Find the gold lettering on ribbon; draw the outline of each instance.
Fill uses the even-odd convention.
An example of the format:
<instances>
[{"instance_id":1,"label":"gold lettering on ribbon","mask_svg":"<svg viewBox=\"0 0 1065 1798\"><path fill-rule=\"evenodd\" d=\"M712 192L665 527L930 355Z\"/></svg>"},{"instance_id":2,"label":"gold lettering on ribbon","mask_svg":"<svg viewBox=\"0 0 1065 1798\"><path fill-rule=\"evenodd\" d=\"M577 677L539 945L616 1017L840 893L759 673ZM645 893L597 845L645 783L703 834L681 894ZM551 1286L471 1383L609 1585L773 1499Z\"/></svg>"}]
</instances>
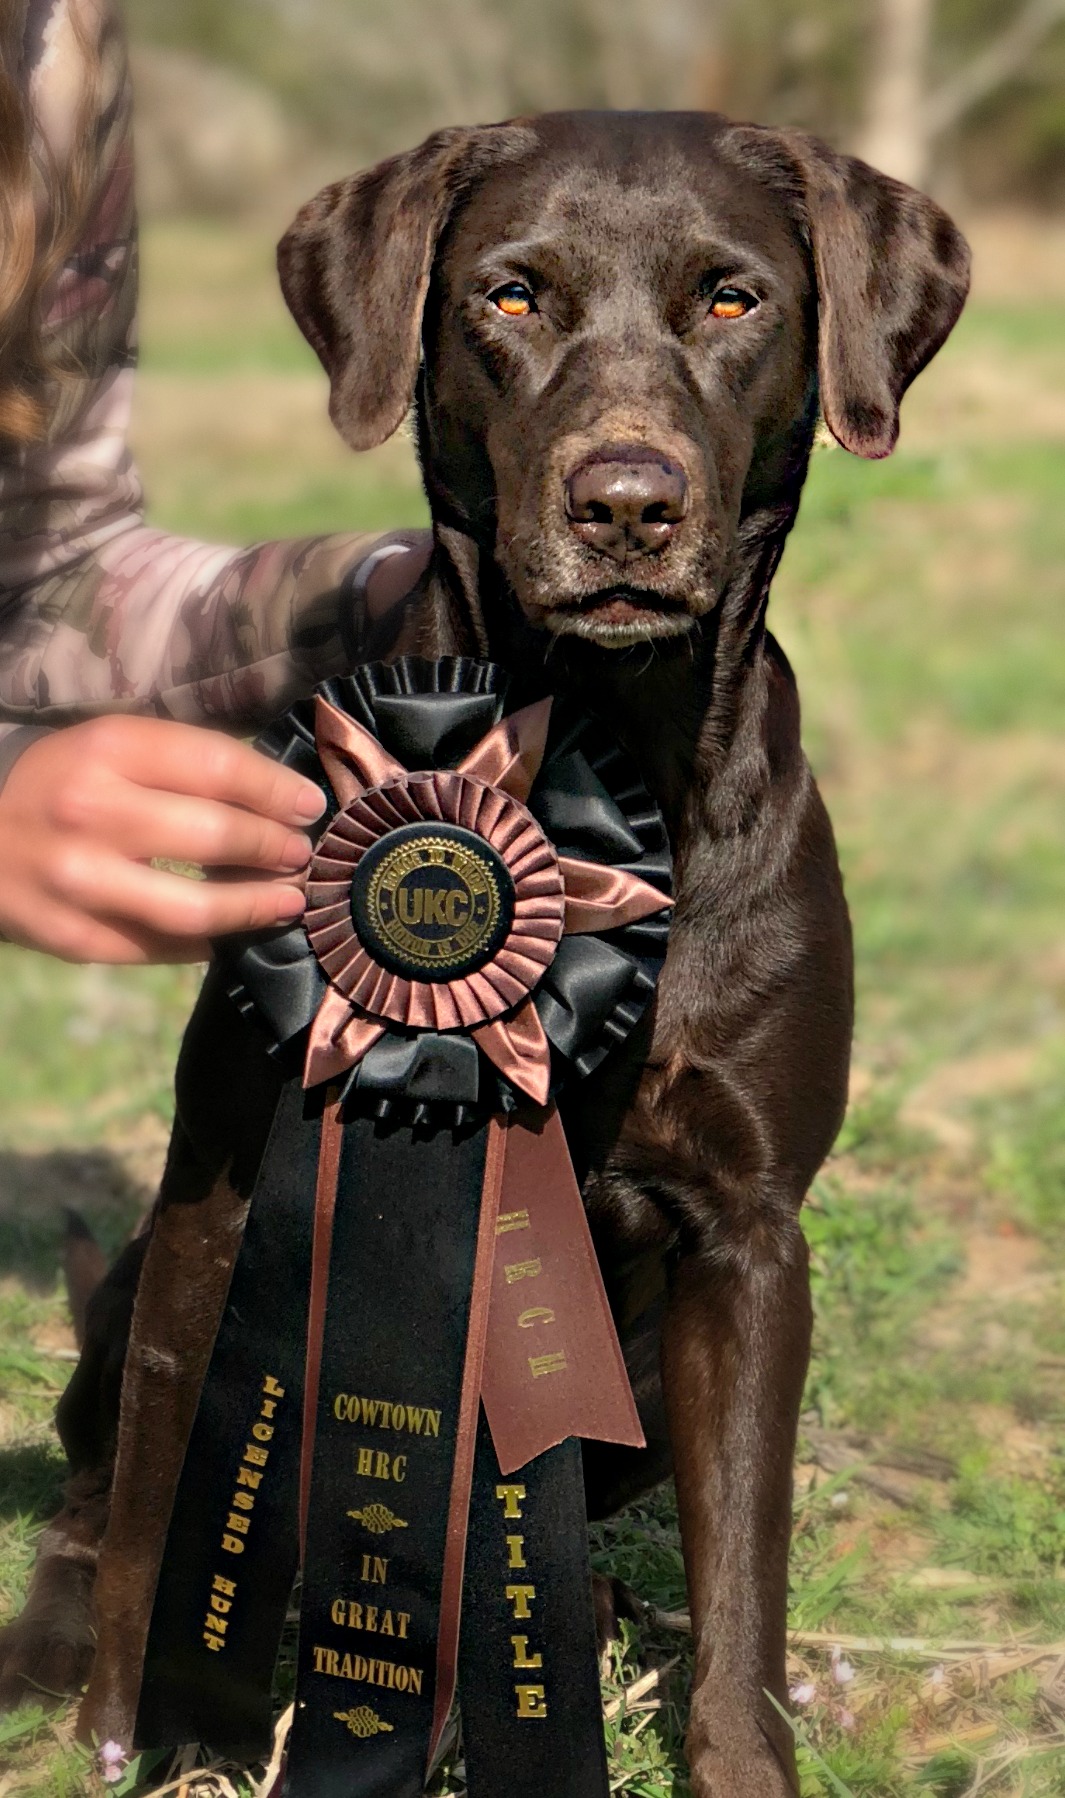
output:
<instances>
[{"instance_id":1,"label":"gold lettering on ribbon","mask_svg":"<svg viewBox=\"0 0 1065 1798\"><path fill-rule=\"evenodd\" d=\"M555 1352L538 1356L529 1357L529 1365L534 1378L539 1378L566 1371L568 1365L565 1352L560 1350Z\"/></svg>"},{"instance_id":2,"label":"gold lettering on ribbon","mask_svg":"<svg viewBox=\"0 0 1065 1798\"><path fill-rule=\"evenodd\" d=\"M470 915L471 905L469 894L456 888L446 892L435 888L419 888L412 890L402 884L398 890L397 901L400 921L407 927L423 925L457 929L466 923Z\"/></svg>"},{"instance_id":3,"label":"gold lettering on ribbon","mask_svg":"<svg viewBox=\"0 0 1065 1798\"><path fill-rule=\"evenodd\" d=\"M439 1409L342 1393L337 1393L333 1403L333 1412L338 1421L362 1424L381 1429L423 1437L439 1438L442 1414Z\"/></svg>"},{"instance_id":4,"label":"gold lettering on ribbon","mask_svg":"<svg viewBox=\"0 0 1065 1798\"><path fill-rule=\"evenodd\" d=\"M531 1605L536 1596L536 1588L531 1585L506 1585L505 1590L506 1598L514 1605L513 1614L516 1620L529 1620L532 1615Z\"/></svg>"},{"instance_id":5,"label":"gold lettering on ribbon","mask_svg":"<svg viewBox=\"0 0 1065 1798\"><path fill-rule=\"evenodd\" d=\"M267 1374L262 1383L258 1419L251 1425L250 1434L255 1440L246 1442L243 1458L235 1477L235 1487L221 1542L221 1550L231 1556L243 1555L251 1526L251 1520L270 1451L261 1444L272 1439L275 1425L263 1420L274 1417L278 1402L285 1398L285 1390L272 1375ZM236 1581L215 1573L204 1619L202 1642L207 1649L216 1653L224 1649L230 1613L237 1588Z\"/></svg>"},{"instance_id":6,"label":"gold lettering on ribbon","mask_svg":"<svg viewBox=\"0 0 1065 1798\"><path fill-rule=\"evenodd\" d=\"M401 1640L407 1639L411 1614L403 1611L395 1611L365 1604L360 1601L338 1598L331 1603L330 1618L337 1627L396 1637Z\"/></svg>"},{"instance_id":7,"label":"gold lettering on ribbon","mask_svg":"<svg viewBox=\"0 0 1065 1798\"><path fill-rule=\"evenodd\" d=\"M414 1695L422 1694L424 1674L422 1669L360 1655L354 1655L316 1644L312 1649L315 1673Z\"/></svg>"},{"instance_id":8,"label":"gold lettering on ribbon","mask_svg":"<svg viewBox=\"0 0 1065 1798\"><path fill-rule=\"evenodd\" d=\"M519 1720L537 1720L547 1717L546 1685L514 1684L515 1714ZM516 1621L530 1621L533 1616L533 1607L537 1594L535 1584L505 1584L504 1592ZM514 1670L518 1672L540 1671L543 1667L543 1654L536 1649L530 1650L530 1635L523 1633L511 1635ZM527 1497L525 1486L505 1483L496 1486L495 1497L503 1507L503 1516L508 1521L522 1518L521 1501ZM526 1570L525 1535L508 1533L505 1538L508 1552L508 1571Z\"/></svg>"},{"instance_id":9,"label":"gold lettering on ribbon","mask_svg":"<svg viewBox=\"0 0 1065 1798\"><path fill-rule=\"evenodd\" d=\"M427 1439L439 1438L443 1412L432 1407L338 1391L331 1404L336 1420ZM319 1644L313 1647L314 1671L327 1676L378 1686L391 1690L420 1696L423 1688L423 1669ZM364 1598L335 1597L329 1606L329 1619L335 1628L408 1642L412 1615L387 1603L387 1592L380 1592L384 1602L370 1603ZM395 1454L363 1443L355 1446L354 1472L361 1478L396 1484L406 1483L410 1458L407 1453ZM348 1511L346 1515L376 1536L411 1527L385 1504L375 1500ZM390 1566L389 1558L364 1552L361 1557L361 1580L364 1585L386 1588Z\"/></svg>"},{"instance_id":10,"label":"gold lettering on ribbon","mask_svg":"<svg viewBox=\"0 0 1065 1798\"><path fill-rule=\"evenodd\" d=\"M527 1208L513 1212L500 1214L497 1220L496 1231L498 1235L531 1228L530 1216Z\"/></svg>"},{"instance_id":11,"label":"gold lettering on ribbon","mask_svg":"<svg viewBox=\"0 0 1065 1798\"><path fill-rule=\"evenodd\" d=\"M460 928L468 919L470 907L470 902L467 894L456 889L448 892L445 896L444 905L447 926L452 929Z\"/></svg>"},{"instance_id":12,"label":"gold lettering on ribbon","mask_svg":"<svg viewBox=\"0 0 1065 1798\"><path fill-rule=\"evenodd\" d=\"M515 1688L517 1703L516 1714L522 1721L547 1717L546 1693L544 1686L520 1685Z\"/></svg>"},{"instance_id":13,"label":"gold lettering on ribbon","mask_svg":"<svg viewBox=\"0 0 1065 1798\"><path fill-rule=\"evenodd\" d=\"M512 1264L506 1264L504 1270L508 1285L512 1285L524 1279L537 1278L542 1272L543 1263L541 1259L535 1258Z\"/></svg>"},{"instance_id":14,"label":"gold lettering on ribbon","mask_svg":"<svg viewBox=\"0 0 1065 1798\"><path fill-rule=\"evenodd\" d=\"M363 1447L357 1450L356 1472L359 1476L398 1483L403 1483L406 1478L408 1459L406 1455L391 1456L384 1451Z\"/></svg>"}]
</instances>

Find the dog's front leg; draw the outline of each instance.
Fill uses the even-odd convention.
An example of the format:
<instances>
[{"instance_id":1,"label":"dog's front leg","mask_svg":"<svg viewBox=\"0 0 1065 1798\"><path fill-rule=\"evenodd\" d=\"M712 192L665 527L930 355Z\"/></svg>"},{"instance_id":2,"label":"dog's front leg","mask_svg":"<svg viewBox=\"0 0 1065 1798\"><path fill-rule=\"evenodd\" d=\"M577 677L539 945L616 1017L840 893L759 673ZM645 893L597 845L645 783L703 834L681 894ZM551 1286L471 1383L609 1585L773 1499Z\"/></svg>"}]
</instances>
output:
<instances>
[{"instance_id":1,"label":"dog's front leg","mask_svg":"<svg viewBox=\"0 0 1065 1798\"><path fill-rule=\"evenodd\" d=\"M688 1747L694 1798L781 1798L798 1790L791 1733L766 1694L786 1704L786 1605L794 1444L810 1345L811 1313L806 1245L794 1211L768 1204L744 1206L745 1224L715 1243L682 1256L673 1273L663 1339L663 1382L672 1443L694 1640L695 1665Z\"/></svg>"}]
</instances>

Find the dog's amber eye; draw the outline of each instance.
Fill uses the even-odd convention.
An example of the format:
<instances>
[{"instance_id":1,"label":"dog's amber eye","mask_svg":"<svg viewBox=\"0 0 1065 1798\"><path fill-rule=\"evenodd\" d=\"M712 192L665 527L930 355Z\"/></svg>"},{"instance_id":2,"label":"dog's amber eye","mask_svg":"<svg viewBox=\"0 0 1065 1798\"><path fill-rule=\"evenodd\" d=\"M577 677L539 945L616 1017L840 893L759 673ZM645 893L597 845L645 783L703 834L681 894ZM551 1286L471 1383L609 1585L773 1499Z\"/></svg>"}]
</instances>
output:
<instances>
[{"instance_id":1,"label":"dog's amber eye","mask_svg":"<svg viewBox=\"0 0 1065 1798\"><path fill-rule=\"evenodd\" d=\"M490 301L504 314L511 317L520 317L527 316L536 310L535 302L532 292L521 282L512 282L499 288L489 295Z\"/></svg>"},{"instance_id":2,"label":"dog's amber eye","mask_svg":"<svg viewBox=\"0 0 1065 1798\"><path fill-rule=\"evenodd\" d=\"M729 320L738 319L754 309L758 302L751 294L734 287L721 287L714 295L710 308L711 315L716 318Z\"/></svg>"}]
</instances>

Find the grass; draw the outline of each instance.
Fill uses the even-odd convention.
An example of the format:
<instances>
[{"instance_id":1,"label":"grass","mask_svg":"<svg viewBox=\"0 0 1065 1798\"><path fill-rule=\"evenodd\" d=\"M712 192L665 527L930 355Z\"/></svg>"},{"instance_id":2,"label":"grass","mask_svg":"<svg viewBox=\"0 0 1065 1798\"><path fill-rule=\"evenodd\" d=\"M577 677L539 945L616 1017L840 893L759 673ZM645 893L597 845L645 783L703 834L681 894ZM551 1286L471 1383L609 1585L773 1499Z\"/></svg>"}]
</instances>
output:
<instances>
[{"instance_id":1,"label":"grass","mask_svg":"<svg viewBox=\"0 0 1065 1798\"><path fill-rule=\"evenodd\" d=\"M1061 1257L1065 1220L1061 1084L1065 1068L1065 902L1062 607L1065 591L1064 307L1049 291L1021 301L987 283L945 351L905 404L902 448L883 466L820 452L773 599L773 623L800 675L807 744L835 820L856 928L859 1010L851 1115L806 1211L819 1317L796 1475L791 1667L804 1798L949 1798L1065 1794L1065 1650L1040 1659L1040 1647L1065 1642L1065 1314ZM116 1247L151 1190L165 1142L176 1044L196 988L194 972L71 970L13 950L0 955L0 1615L19 1607L38 1530L56 1504L62 1472L50 1418L69 1366L70 1336L55 1278L59 1206L74 1201ZM323 382L276 300L265 239L191 224L148 234L138 447L158 521L218 539L417 522L425 515L409 445L403 438L358 461L344 453L325 421ZM671 1493L596 1530L594 1558L657 1608L648 1626L627 1633L606 1686L613 1789L632 1798L685 1798L682 1727L689 1672L682 1565ZM27 1711L0 1723L0 1794L71 1798L102 1788L71 1737L69 1716ZM166 1771L139 1766L119 1790L143 1790Z\"/></svg>"}]
</instances>

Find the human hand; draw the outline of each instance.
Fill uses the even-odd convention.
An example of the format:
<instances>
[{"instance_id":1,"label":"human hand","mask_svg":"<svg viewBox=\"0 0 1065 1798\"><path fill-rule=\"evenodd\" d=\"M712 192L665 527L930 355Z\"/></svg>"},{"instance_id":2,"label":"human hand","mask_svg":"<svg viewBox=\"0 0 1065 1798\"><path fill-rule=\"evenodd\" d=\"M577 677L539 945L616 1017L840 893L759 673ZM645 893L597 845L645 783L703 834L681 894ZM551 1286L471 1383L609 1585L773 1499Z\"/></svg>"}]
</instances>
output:
<instances>
[{"instance_id":1,"label":"human hand","mask_svg":"<svg viewBox=\"0 0 1065 1798\"><path fill-rule=\"evenodd\" d=\"M116 715L61 729L28 745L0 789L0 936L68 960L129 963L205 960L213 936L291 923L303 913L305 901L297 877L311 856L306 827L325 810L324 796L314 784L250 747L213 731L171 721ZM155 858L241 871L231 879L212 883L151 867Z\"/></svg>"}]
</instances>

